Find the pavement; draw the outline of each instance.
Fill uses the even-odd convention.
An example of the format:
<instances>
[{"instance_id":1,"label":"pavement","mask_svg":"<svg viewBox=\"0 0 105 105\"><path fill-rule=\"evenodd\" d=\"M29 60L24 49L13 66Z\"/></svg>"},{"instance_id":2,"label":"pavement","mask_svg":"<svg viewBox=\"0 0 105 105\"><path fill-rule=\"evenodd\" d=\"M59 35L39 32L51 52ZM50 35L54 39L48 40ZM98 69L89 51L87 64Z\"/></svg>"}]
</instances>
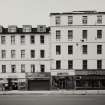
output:
<instances>
[{"instance_id":1,"label":"pavement","mask_svg":"<svg viewBox=\"0 0 105 105\"><path fill-rule=\"evenodd\" d=\"M105 95L105 90L56 90L42 91L24 91L15 90L11 91L0 91L0 95Z\"/></svg>"}]
</instances>

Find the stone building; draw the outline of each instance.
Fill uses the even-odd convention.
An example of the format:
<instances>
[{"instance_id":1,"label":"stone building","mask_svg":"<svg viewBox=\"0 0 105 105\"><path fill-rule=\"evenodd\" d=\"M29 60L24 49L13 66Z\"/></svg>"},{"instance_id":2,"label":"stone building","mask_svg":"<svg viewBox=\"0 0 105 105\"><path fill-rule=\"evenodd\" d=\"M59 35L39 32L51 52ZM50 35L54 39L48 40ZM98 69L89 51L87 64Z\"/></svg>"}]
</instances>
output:
<instances>
[{"instance_id":1,"label":"stone building","mask_svg":"<svg viewBox=\"0 0 105 105\"><path fill-rule=\"evenodd\" d=\"M6 84L7 85L9 90L12 89L25 89L25 88L29 90L42 89L49 89L50 87L50 53L49 49L50 47L49 42L50 44L50 39L49 28L44 25L38 25L37 28L34 28L30 25L23 25L23 27L21 28L16 27L18 26L11 25L7 27L9 28L5 28L1 26L0 27L0 76L1 82Z\"/></svg>"},{"instance_id":2,"label":"stone building","mask_svg":"<svg viewBox=\"0 0 105 105\"><path fill-rule=\"evenodd\" d=\"M33 90L38 90L61 89L105 89L105 12L89 11L74 11L67 13L50 13L50 27L46 27L45 25L39 25L35 28L30 25L25 25L21 28L14 25L10 25L6 28L0 25L0 86L6 89L11 90L17 89L22 90L20 89Z\"/></svg>"},{"instance_id":3,"label":"stone building","mask_svg":"<svg viewBox=\"0 0 105 105\"><path fill-rule=\"evenodd\" d=\"M51 64L51 73L53 82L52 83L52 84L54 88L57 84L59 88L64 89L72 88L79 89L100 89L105 88L105 12L89 11L72 11L74 12L64 13L51 13L50 16L51 39Z\"/></svg>"}]
</instances>

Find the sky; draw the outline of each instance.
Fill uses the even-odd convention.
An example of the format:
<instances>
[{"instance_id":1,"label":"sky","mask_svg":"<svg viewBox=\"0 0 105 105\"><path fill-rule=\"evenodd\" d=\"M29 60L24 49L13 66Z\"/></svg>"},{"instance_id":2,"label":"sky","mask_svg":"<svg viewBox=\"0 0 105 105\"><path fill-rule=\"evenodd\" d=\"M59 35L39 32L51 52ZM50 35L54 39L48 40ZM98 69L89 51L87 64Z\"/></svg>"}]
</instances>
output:
<instances>
[{"instance_id":1,"label":"sky","mask_svg":"<svg viewBox=\"0 0 105 105\"><path fill-rule=\"evenodd\" d=\"M80 10L90 10L105 11L105 0L0 0L0 25L4 25L2 26L7 27L9 25L17 25L18 27L22 27L22 25L33 25L31 26L36 27L38 25L45 25L49 26L50 24L50 19L49 14L53 12L68 12Z\"/></svg>"}]
</instances>

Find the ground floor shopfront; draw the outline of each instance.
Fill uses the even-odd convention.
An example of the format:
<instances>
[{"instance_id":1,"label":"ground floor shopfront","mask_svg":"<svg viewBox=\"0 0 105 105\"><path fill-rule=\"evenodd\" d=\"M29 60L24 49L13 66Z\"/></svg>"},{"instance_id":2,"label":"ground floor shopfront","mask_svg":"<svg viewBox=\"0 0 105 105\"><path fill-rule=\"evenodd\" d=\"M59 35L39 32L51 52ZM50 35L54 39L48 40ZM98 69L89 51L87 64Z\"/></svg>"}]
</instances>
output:
<instances>
[{"instance_id":1,"label":"ground floor shopfront","mask_svg":"<svg viewBox=\"0 0 105 105\"><path fill-rule=\"evenodd\" d=\"M26 81L25 74L17 73L7 73L3 74L0 74L0 90L25 90L26 88Z\"/></svg>"},{"instance_id":2,"label":"ground floor shopfront","mask_svg":"<svg viewBox=\"0 0 105 105\"><path fill-rule=\"evenodd\" d=\"M35 72L37 73L28 73L26 74L27 84L27 90L50 90L51 86L51 76L49 72L45 73Z\"/></svg>"},{"instance_id":3,"label":"ground floor shopfront","mask_svg":"<svg viewBox=\"0 0 105 105\"><path fill-rule=\"evenodd\" d=\"M76 70L75 83L75 88L78 89L105 89L105 70L89 70L85 71L81 70Z\"/></svg>"},{"instance_id":4,"label":"ground floor shopfront","mask_svg":"<svg viewBox=\"0 0 105 105\"><path fill-rule=\"evenodd\" d=\"M47 90L68 89L105 89L105 70L75 70L75 76L74 73L70 71L71 72L65 71L56 71L49 73L51 72L42 73L38 72L34 73L13 73L3 74L5 73L0 74L0 90Z\"/></svg>"},{"instance_id":5,"label":"ground floor shopfront","mask_svg":"<svg viewBox=\"0 0 105 105\"><path fill-rule=\"evenodd\" d=\"M74 77L75 78L74 74L74 70L69 71L71 70L52 70L51 73L51 88L54 89L74 89L75 88L74 81L75 83L74 79L75 81Z\"/></svg>"}]
</instances>

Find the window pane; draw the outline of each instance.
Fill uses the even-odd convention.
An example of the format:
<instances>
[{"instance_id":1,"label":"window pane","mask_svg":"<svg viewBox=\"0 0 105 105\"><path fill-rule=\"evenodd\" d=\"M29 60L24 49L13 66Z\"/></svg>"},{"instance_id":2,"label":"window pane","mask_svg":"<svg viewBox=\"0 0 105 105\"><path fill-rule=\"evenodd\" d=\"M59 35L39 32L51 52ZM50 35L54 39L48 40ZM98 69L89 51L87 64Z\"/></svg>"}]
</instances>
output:
<instances>
[{"instance_id":1,"label":"window pane","mask_svg":"<svg viewBox=\"0 0 105 105\"><path fill-rule=\"evenodd\" d=\"M97 38L102 38L102 30L97 30Z\"/></svg>"},{"instance_id":2,"label":"window pane","mask_svg":"<svg viewBox=\"0 0 105 105\"><path fill-rule=\"evenodd\" d=\"M97 22L98 24L102 24L102 16L100 15L98 16L97 17Z\"/></svg>"},{"instance_id":3,"label":"window pane","mask_svg":"<svg viewBox=\"0 0 105 105\"><path fill-rule=\"evenodd\" d=\"M45 65L40 65L41 72L45 72Z\"/></svg>"},{"instance_id":4,"label":"window pane","mask_svg":"<svg viewBox=\"0 0 105 105\"><path fill-rule=\"evenodd\" d=\"M24 73L25 73L25 64L21 64L21 72Z\"/></svg>"},{"instance_id":5,"label":"window pane","mask_svg":"<svg viewBox=\"0 0 105 105\"><path fill-rule=\"evenodd\" d=\"M97 45L97 54L102 54L102 45Z\"/></svg>"},{"instance_id":6,"label":"window pane","mask_svg":"<svg viewBox=\"0 0 105 105\"><path fill-rule=\"evenodd\" d=\"M83 36L83 39L87 39L87 30L83 30L82 32Z\"/></svg>"},{"instance_id":7,"label":"window pane","mask_svg":"<svg viewBox=\"0 0 105 105\"><path fill-rule=\"evenodd\" d=\"M73 30L68 30L68 39L73 39Z\"/></svg>"},{"instance_id":8,"label":"window pane","mask_svg":"<svg viewBox=\"0 0 105 105\"><path fill-rule=\"evenodd\" d=\"M56 69L61 69L61 62L62 61L58 60L56 62Z\"/></svg>"},{"instance_id":9,"label":"window pane","mask_svg":"<svg viewBox=\"0 0 105 105\"><path fill-rule=\"evenodd\" d=\"M1 44L5 44L6 42L6 37L5 36L1 36Z\"/></svg>"},{"instance_id":10,"label":"window pane","mask_svg":"<svg viewBox=\"0 0 105 105\"><path fill-rule=\"evenodd\" d=\"M11 44L15 44L15 36L13 34L11 37Z\"/></svg>"},{"instance_id":11,"label":"window pane","mask_svg":"<svg viewBox=\"0 0 105 105\"><path fill-rule=\"evenodd\" d=\"M25 58L25 50L21 50L21 58Z\"/></svg>"},{"instance_id":12,"label":"window pane","mask_svg":"<svg viewBox=\"0 0 105 105\"><path fill-rule=\"evenodd\" d=\"M31 50L31 58L35 58L35 50Z\"/></svg>"},{"instance_id":13,"label":"window pane","mask_svg":"<svg viewBox=\"0 0 105 105\"><path fill-rule=\"evenodd\" d=\"M11 69L12 73L16 73L16 65L11 65Z\"/></svg>"},{"instance_id":14,"label":"window pane","mask_svg":"<svg viewBox=\"0 0 105 105\"><path fill-rule=\"evenodd\" d=\"M59 40L60 40L61 35L61 31L60 30L56 30L56 39Z\"/></svg>"},{"instance_id":15,"label":"window pane","mask_svg":"<svg viewBox=\"0 0 105 105\"><path fill-rule=\"evenodd\" d=\"M97 60L97 69L102 69L102 60Z\"/></svg>"},{"instance_id":16,"label":"window pane","mask_svg":"<svg viewBox=\"0 0 105 105\"><path fill-rule=\"evenodd\" d=\"M83 60L83 69L87 69L87 60Z\"/></svg>"},{"instance_id":17,"label":"window pane","mask_svg":"<svg viewBox=\"0 0 105 105\"><path fill-rule=\"evenodd\" d=\"M60 16L56 16L55 19L55 23L56 25L60 25Z\"/></svg>"},{"instance_id":18,"label":"window pane","mask_svg":"<svg viewBox=\"0 0 105 105\"><path fill-rule=\"evenodd\" d=\"M60 55L61 53L61 47L62 46L58 45L56 47L56 55Z\"/></svg>"},{"instance_id":19,"label":"window pane","mask_svg":"<svg viewBox=\"0 0 105 105\"><path fill-rule=\"evenodd\" d=\"M73 23L73 16L68 16L68 25L74 24Z\"/></svg>"},{"instance_id":20,"label":"window pane","mask_svg":"<svg viewBox=\"0 0 105 105\"><path fill-rule=\"evenodd\" d=\"M87 45L83 45L83 54L87 54Z\"/></svg>"},{"instance_id":21,"label":"window pane","mask_svg":"<svg viewBox=\"0 0 105 105\"><path fill-rule=\"evenodd\" d=\"M15 50L11 50L11 58L15 58Z\"/></svg>"},{"instance_id":22,"label":"window pane","mask_svg":"<svg viewBox=\"0 0 105 105\"><path fill-rule=\"evenodd\" d=\"M73 69L73 61L72 60L68 60L68 69Z\"/></svg>"},{"instance_id":23,"label":"window pane","mask_svg":"<svg viewBox=\"0 0 105 105\"><path fill-rule=\"evenodd\" d=\"M30 37L30 41L32 45L33 44L35 43L35 38L32 34Z\"/></svg>"},{"instance_id":24,"label":"window pane","mask_svg":"<svg viewBox=\"0 0 105 105\"><path fill-rule=\"evenodd\" d=\"M70 45L68 47L68 54L73 54L73 47L74 46Z\"/></svg>"},{"instance_id":25,"label":"window pane","mask_svg":"<svg viewBox=\"0 0 105 105\"><path fill-rule=\"evenodd\" d=\"M87 16L83 16L82 19L83 17L82 22L83 24L87 24Z\"/></svg>"},{"instance_id":26,"label":"window pane","mask_svg":"<svg viewBox=\"0 0 105 105\"><path fill-rule=\"evenodd\" d=\"M33 64L31 64L31 73L34 73L35 71L35 65Z\"/></svg>"},{"instance_id":27,"label":"window pane","mask_svg":"<svg viewBox=\"0 0 105 105\"><path fill-rule=\"evenodd\" d=\"M2 73L6 73L6 65L2 65Z\"/></svg>"},{"instance_id":28,"label":"window pane","mask_svg":"<svg viewBox=\"0 0 105 105\"><path fill-rule=\"evenodd\" d=\"M40 43L42 43L43 45L44 41L44 36L40 36Z\"/></svg>"},{"instance_id":29,"label":"window pane","mask_svg":"<svg viewBox=\"0 0 105 105\"><path fill-rule=\"evenodd\" d=\"M44 50L40 50L40 57L43 58L45 57L45 51Z\"/></svg>"},{"instance_id":30,"label":"window pane","mask_svg":"<svg viewBox=\"0 0 105 105\"><path fill-rule=\"evenodd\" d=\"M21 37L21 44L25 44L25 36L23 34Z\"/></svg>"},{"instance_id":31,"label":"window pane","mask_svg":"<svg viewBox=\"0 0 105 105\"><path fill-rule=\"evenodd\" d=\"M1 50L2 56L2 58L6 58L6 50Z\"/></svg>"}]
</instances>

